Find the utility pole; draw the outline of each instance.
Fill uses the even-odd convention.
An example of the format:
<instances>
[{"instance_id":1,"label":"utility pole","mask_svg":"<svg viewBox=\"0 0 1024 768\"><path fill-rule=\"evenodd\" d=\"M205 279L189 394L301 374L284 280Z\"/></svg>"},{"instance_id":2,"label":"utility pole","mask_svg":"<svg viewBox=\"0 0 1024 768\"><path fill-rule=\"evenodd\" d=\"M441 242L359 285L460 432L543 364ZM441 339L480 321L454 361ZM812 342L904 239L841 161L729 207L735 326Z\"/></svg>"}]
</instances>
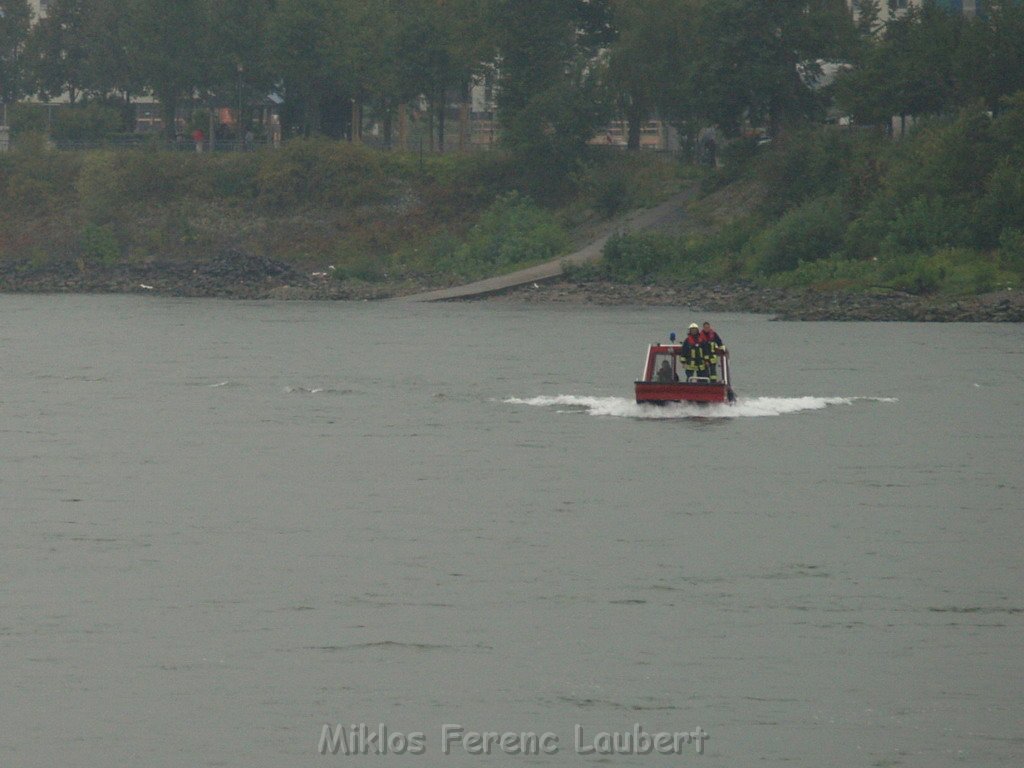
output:
<instances>
[{"instance_id":1,"label":"utility pole","mask_svg":"<svg viewBox=\"0 0 1024 768\"><path fill-rule=\"evenodd\" d=\"M361 142L361 102L356 98L351 98L351 142L356 143Z\"/></svg>"},{"instance_id":2,"label":"utility pole","mask_svg":"<svg viewBox=\"0 0 1024 768\"><path fill-rule=\"evenodd\" d=\"M242 79L244 68L242 64L238 63L237 67L238 79L238 87L237 91L238 105L238 110L236 114L236 148L240 151L247 149L242 144L244 125L243 127L242 96L242 92L243 86Z\"/></svg>"},{"instance_id":3,"label":"utility pole","mask_svg":"<svg viewBox=\"0 0 1024 768\"><path fill-rule=\"evenodd\" d=\"M0 91L0 100L2 100L2 120L0 120L0 152L5 152L9 150L10 144L10 130L7 121L7 101L5 96ZM12 51L12 71L15 65L13 64L17 54L17 46ZM6 13L3 8L0 8L0 19L6 18Z\"/></svg>"}]
</instances>

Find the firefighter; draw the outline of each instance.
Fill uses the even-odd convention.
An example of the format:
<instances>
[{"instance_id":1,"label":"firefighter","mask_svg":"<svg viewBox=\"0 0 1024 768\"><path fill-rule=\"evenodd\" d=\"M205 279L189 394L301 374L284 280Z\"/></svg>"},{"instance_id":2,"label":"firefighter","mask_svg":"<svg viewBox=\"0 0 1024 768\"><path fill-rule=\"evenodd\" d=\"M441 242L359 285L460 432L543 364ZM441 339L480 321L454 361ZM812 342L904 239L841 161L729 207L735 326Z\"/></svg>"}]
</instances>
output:
<instances>
[{"instance_id":1,"label":"firefighter","mask_svg":"<svg viewBox=\"0 0 1024 768\"><path fill-rule=\"evenodd\" d=\"M695 323L691 323L688 330L688 334L683 341L680 356L684 365L686 381L689 381L703 371L704 365L703 349L699 326Z\"/></svg>"},{"instance_id":2,"label":"firefighter","mask_svg":"<svg viewBox=\"0 0 1024 768\"><path fill-rule=\"evenodd\" d=\"M718 365L720 354L724 347L722 339L712 327L709 322L704 322L700 337L706 373L710 382L718 382Z\"/></svg>"}]
</instances>

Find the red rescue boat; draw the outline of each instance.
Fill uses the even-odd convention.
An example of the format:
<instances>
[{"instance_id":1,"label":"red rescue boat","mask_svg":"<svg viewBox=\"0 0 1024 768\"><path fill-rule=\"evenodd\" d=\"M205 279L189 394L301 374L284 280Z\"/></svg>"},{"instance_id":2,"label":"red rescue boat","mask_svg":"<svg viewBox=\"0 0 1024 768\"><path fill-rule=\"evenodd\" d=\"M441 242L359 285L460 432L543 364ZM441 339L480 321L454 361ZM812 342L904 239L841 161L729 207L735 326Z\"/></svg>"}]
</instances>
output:
<instances>
[{"instance_id":1,"label":"red rescue boat","mask_svg":"<svg viewBox=\"0 0 1024 768\"><path fill-rule=\"evenodd\" d=\"M687 382L683 362L680 357L682 344L650 344L642 377L635 382L636 403L648 403L660 405L675 402L708 403L733 403L736 399L730 383L729 352L723 348L719 351L718 381L713 381L706 375L694 376Z\"/></svg>"}]
</instances>

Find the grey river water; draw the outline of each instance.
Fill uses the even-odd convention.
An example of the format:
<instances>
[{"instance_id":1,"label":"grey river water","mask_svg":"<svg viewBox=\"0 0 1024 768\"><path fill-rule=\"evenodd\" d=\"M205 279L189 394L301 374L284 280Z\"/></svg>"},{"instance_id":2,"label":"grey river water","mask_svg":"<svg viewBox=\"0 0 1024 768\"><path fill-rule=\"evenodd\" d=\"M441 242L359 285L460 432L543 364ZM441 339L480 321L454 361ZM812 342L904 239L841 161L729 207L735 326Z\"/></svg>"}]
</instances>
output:
<instances>
[{"instance_id":1,"label":"grey river water","mask_svg":"<svg viewBox=\"0 0 1024 768\"><path fill-rule=\"evenodd\" d=\"M1019 766L1024 764L1024 523L1024 328L1018 325L774 323L750 314L712 316L732 353L738 406L641 410L630 395L647 344L702 318L671 310L344 303L254 303L126 297L0 296L0 701L0 767L28 767L625 765L632 766ZM422 756L318 754L324 725L423 734ZM675 755L577 755L600 734L630 732L638 724L646 733L706 731L703 755L688 743ZM553 733L540 755L470 754L462 741L442 742L445 723L473 731Z\"/></svg>"}]
</instances>

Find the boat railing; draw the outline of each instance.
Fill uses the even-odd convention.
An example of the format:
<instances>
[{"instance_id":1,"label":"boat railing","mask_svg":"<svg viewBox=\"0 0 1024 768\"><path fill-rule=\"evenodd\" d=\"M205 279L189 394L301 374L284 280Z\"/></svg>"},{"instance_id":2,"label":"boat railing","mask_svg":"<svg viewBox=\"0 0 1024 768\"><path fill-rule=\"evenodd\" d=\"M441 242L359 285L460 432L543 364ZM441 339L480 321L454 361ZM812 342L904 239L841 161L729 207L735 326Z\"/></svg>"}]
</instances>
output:
<instances>
[{"instance_id":1,"label":"boat railing","mask_svg":"<svg viewBox=\"0 0 1024 768\"><path fill-rule=\"evenodd\" d=\"M718 350L718 358L719 358L717 375L719 377L713 382L709 376L699 375L691 377L687 381L698 383L704 383L729 384L729 377L728 352L725 348Z\"/></svg>"}]
</instances>

